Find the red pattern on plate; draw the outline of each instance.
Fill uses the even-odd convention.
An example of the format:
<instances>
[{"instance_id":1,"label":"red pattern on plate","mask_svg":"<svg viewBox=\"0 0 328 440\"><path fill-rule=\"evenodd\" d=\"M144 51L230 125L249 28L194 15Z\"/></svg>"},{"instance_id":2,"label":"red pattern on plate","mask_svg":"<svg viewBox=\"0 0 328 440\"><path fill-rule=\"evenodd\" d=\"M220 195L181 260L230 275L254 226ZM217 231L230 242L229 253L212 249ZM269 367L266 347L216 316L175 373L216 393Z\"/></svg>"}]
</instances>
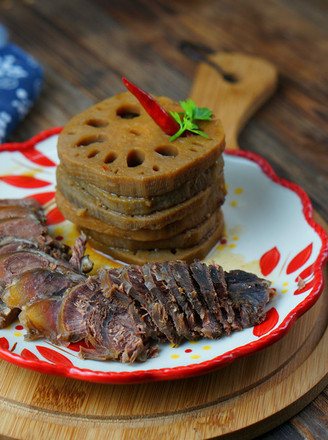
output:
<instances>
[{"instance_id":1,"label":"red pattern on plate","mask_svg":"<svg viewBox=\"0 0 328 440\"><path fill-rule=\"evenodd\" d=\"M62 222L66 220L57 207L55 207L46 214L47 220L46 225L48 226L57 224Z\"/></svg>"},{"instance_id":2,"label":"red pattern on plate","mask_svg":"<svg viewBox=\"0 0 328 440\"><path fill-rule=\"evenodd\" d=\"M258 337L262 336L266 334L275 327L279 319L279 315L277 311L273 306L272 308L267 311L265 320L260 324L256 325L253 330L253 334Z\"/></svg>"},{"instance_id":3,"label":"red pattern on plate","mask_svg":"<svg viewBox=\"0 0 328 440\"><path fill-rule=\"evenodd\" d=\"M261 271L264 277L265 276L269 275L276 267L280 259L280 253L276 246L262 255L259 262Z\"/></svg>"},{"instance_id":4,"label":"red pattern on plate","mask_svg":"<svg viewBox=\"0 0 328 440\"><path fill-rule=\"evenodd\" d=\"M28 360L39 361L39 358L33 353L29 350L24 348L21 353L21 357L24 359Z\"/></svg>"},{"instance_id":5,"label":"red pattern on plate","mask_svg":"<svg viewBox=\"0 0 328 440\"><path fill-rule=\"evenodd\" d=\"M26 198L32 198L42 205L46 204L47 203L55 197L55 192L53 191L50 192L40 193L29 196Z\"/></svg>"},{"instance_id":6,"label":"red pattern on plate","mask_svg":"<svg viewBox=\"0 0 328 440\"><path fill-rule=\"evenodd\" d=\"M42 153L39 151L33 148L21 152L27 159L36 164L41 166L48 167L53 167L57 165L50 159Z\"/></svg>"},{"instance_id":7,"label":"red pattern on plate","mask_svg":"<svg viewBox=\"0 0 328 440\"><path fill-rule=\"evenodd\" d=\"M22 176L16 175L9 175L5 176L1 176L0 179L1 180L8 184L12 186L23 188L39 188L47 186L51 184L50 182L44 181L30 176L20 175Z\"/></svg>"},{"instance_id":8,"label":"red pattern on plate","mask_svg":"<svg viewBox=\"0 0 328 440\"><path fill-rule=\"evenodd\" d=\"M9 349L9 344L8 340L4 337L1 337L0 340L0 348L7 350Z\"/></svg>"},{"instance_id":9,"label":"red pattern on plate","mask_svg":"<svg viewBox=\"0 0 328 440\"><path fill-rule=\"evenodd\" d=\"M50 348L42 346L36 346L37 349L42 356L49 361L55 364L57 364L67 366L73 366L72 362L66 357L60 353Z\"/></svg>"},{"instance_id":10,"label":"red pattern on plate","mask_svg":"<svg viewBox=\"0 0 328 440\"><path fill-rule=\"evenodd\" d=\"M313 248L313 243L310 243L310 244L295 256L290 262L287 267L286 271L287 275L295 271L305 264L311 256Z\"/></svg>"},{"instance_id":11,"label":"red pattern on plate","mask_svg":"<svg viewBox=\"0 0 328 440\"><path fill-rule=\"evenodd\" d=\"M44 131L33 137L25 142L11 142L5 143L0 145L0 152L15 152L17 151L22 152L35 147L35 145L44 140L49 138L54 135L58 134L62 131L63 127L54 127L54 128Z\"/></svg>"}]
</instances>

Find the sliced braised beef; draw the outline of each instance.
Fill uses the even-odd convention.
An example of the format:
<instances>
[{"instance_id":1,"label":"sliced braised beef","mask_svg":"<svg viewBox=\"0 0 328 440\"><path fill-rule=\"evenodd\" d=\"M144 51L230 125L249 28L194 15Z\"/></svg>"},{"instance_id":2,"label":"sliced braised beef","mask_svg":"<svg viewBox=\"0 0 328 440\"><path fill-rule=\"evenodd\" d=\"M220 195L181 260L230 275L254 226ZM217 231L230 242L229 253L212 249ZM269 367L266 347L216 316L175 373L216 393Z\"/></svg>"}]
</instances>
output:
<instances>
[{"instance_id":1,"label":"sliced braised beef","mask_svg":"<svg viewBox=\"0 0 328 440\"><path fill-rule=\"evenodd\" d=\"M117 360L131 363L137 360L143 361L157 354L157 347L152 345L144 333L144 329L139 320L135 321L134 316L116 297L106 298L102 293L100 283L95 279L91 279L66 290L64 296L60 294L46 297L36 297L25 304L19 316L20 321L27 331L26 339L30 340L44 337L56 344L65 345L83 340L90 343L92 348L81 348L81 356L88 359L105 360Z\"/></svg>"},{"instance_id":2,"label":"sliced braised beef","mask_svg":"<svg viewBox=\"0 0 328 440\"><path fill-rule=\"evenodd\" d=\"M156 354L156 349L152 348L143 331L139 324L134 321L133 316L123 305L114 298L109 299L103 295L99 284L95 279L76 287L70 293L64 303L68 303L73 299L69 307L66 305L62 312L63 316L62 322L66 323L72 321L69 315L72 314L75 318L76 314L81 318L77 322L85 324L85 328L86 334L80 333L86 341L91 343L94 349L81 348L81 354L84 358L102 360L109 360L111 359L131 363L137 360L143 361ZM67 330L67 323L65 330L72 334L72 326ZM73 334L77 331L74 327ZM74 323L78 320L74 319ZM72 340L72 336L68 337Z\"/></svg>"},{"instance_id":3,"label":"sliced braised beef","mask_svg":"<svg viewBox=\"0 0 328 440\"><path fill-rule=\"evenodd\" d=\"M10 236L6 236L4 237L0 237L0 255L7 253L19 251L33 248L36 249L38 248L38 244L29 240L14 237Z\"/></svg>"},{"instance_id":4,"label":"sliced braised beef","mask_svg":"<svg viewBox=\"0 0 328 440\"><path fill-rule=\"evenodd\" d=\"M152 299L151 309L153 314L161 324L160 330L166 337L168 341L177 346L181 341L181 337L178 333L174 325L171 315L172 310L171 309L172 304L170 302L169 298L165 294L162 289L160 289L154 279L151 268L151 264L146 264L140 267L140 274L143 278L143 282L145 286L148 290Z\"/></svg>"},{"instance_id":5,"label":"sliced braised beef","mask_svg":"<svg viewBox=\"0 0 328 440\"><path fill-rule=\"evenodd\" d=\"M201 324L200 319L188 299L187 293L180 287L178 285L171 271L171 267L168 261L155 266L157 267L154 272L157 279L162 281L172 293L184 314L186 322L190 332L190 335L188 339L193 340L199 338L201 328Z\"/></svg>"},{"instance_id":6,"label":"sliced braised beef","mask_svg":"<svg viewBox=\"0 0 328 440\"><path fill-rule=\"evenodd\" d=\"M27 302L35 298L58 296L62 296L68 288L77 283L85 281L85 276L82 275L69 270L62 271L61 273L49 268L37 268L18 275L6 287L2 295L2 300L8 307L21 309Z\"/></svg>"},{"instance_id":7,"label":"sliced braised beef","mask_svg":"<svg viewBox=\"0 0 328 440\"><path fill-rule=\"evenodd\" d=\"M164 339L162 329L165 325L156 306L153 306L153 300L150 293L144 284L141 272L138 266L123 266L119 272L123 288L132 299L138 304L140 304L140 308L141 316L154 331L159 339Z\"/></svg>"},{"instance_id":8,"label":"sliced braised beef","mask_svg":"<svg viewBox=\"0 0 328 440\"><path fill-rule=\"evenodd\" d=\"M0 236L12 236L18 238L29 239L27 240L33 241L39 244L46 242L45 237L47 237L47 230L37 219L33 218L16 218L12 219L4 219L0 221Z\"/></svg>"},{"instance_id":9,"label":"sliced braised beef","mask_svg":"<svg viewBox=\"0 0 328 440\"><path fill-rule=\"evenodd\" d=\"M77 342L88 337L88 314L89 310L93 305L91 304L94 298L100 294L100 283L96 280L87 280L89 281L77 285L67 291L63 300L58 319L58 333L60 336L61 343Z\"/></svg>"},{"instance_id":10,"label":"sliced braised beef","mask_svg":"<svg viewBox=\"0 0 328 440\"><path fill-rule=\"evenodd\" d=\"M84 273L93 269L85 253L86 240L84 234L78 238L72 250L49 235L45 223L45 217L39 204L32 199L16 200L0 200L0 291L2 295L0 301L0 329L15 319L20 310L19 319L27 331L26 338L32 339L44 337L56 344L66 345L73 342L85 341L91 344L90 348L81 348L81 357L100 360L113 359L125 362L143 361L157 354L159 341L179 344L183 339L194 340L200 337L217 338L234 331L258 324L265 319L265 306L271 298L272 290L269 282L249 273L238 270L227 272L214 263L209 265L196 261L191 266L183 262L170 262L147 264L142 266L130 265L109 269L102 268L97 274L87 278Z\"/></svg>"},{"instance_id":11,"label":"sliced braised beef","mask_svg":"<svg viewBox=\"0 0 328 440\"><path fill-rule=\"evenodd\" d=\"M109 270L100 269L97 274L97 277L101 285L101 290L105 297L110 298L114 298L115 301L120 303L129 310L129 312L133 315L133 319L137 322L147 336L155 340L157 339L157 334L153 324L148 315L145 315L145 311L141 307L138 301L132 299L128 294L124 288L120 276L120 272L116 269L107 269Z\"/></svg>"},{"instance_id":12,"label":"sliced braised beef","mask_svg":"<svg viewBox=\"0 0 328 440\"><path fill-rule=\"evenodd\" d=\"M147 322L148 327L153 325L154 333L152 339L165 339L176 344L183 339L191 340L203 337L218 338L235 330L239 330L254 324L254 316L250 314L249 310L257 310L261 315L269 298L270 286L268 282L263 283L258 277L252 276L251 280L255 280L262 290L263 294L258 300L260 307L254 303L250 294L244 304L241 295L237 296L239 280L245 285L243 273L230 275L224 272L221 267L213 264L208 266L203 263L197 262L190 265L179 262L165 262L167 263L148 264L141 266L126 266L119 269L102 269L98 275L102 290L108 298L114 298L122 305L127 308L131 304L129 300L133 301L133 308L136 317L148 316L152 319ZM188 321L195 324L193 328L188 327ZM145 311L149 315L142 315L141 310ZM258 287L254 286L255 292ZM227 285L226 276L229 281ZM187 320L187 316L192 319ZM229 290L232 289L232 295Z\"/></svg>"},{"instance_id":13,"label":"sliced braised beef","mask_svg":"<svg viewBox=\"0 0 328 440\"><path fill-rule=\"evenodd\" d=\"M228 295L228 292L224 272L221 266L210 264L209 269L210 277L216 292L219 308L220 318L225 332L228 336L233 330L239 330L240 328L239 324L236 320L234 311L232 307L231 300Z\"/></svg>"},{"instance_id":14,"label":"sliced braised beef","mask_svg":"<svg viewBox=\"0 0 328 440\"><path fill-rule=\"evenodd\" d=\"M87 307L83 293L90 290L84 281L82 284L77 284L69 286L63 292L62 289L53 292L53 295L36 295L23 306L19 319L27 332L26 339L34 339L44 337L55 344L66 345L71 342L77 342L87 337L88 334L85 311Z\"/></svg>"},{"instance_id":15,"label":"sliced braised beef","mask_svg":"<svg viewBox=\"0 0 328 440\"><path fill-rule=\"evenodd\" d=\"M191 275L189 265L185 263L177 262L179 263L170 262L171 272L175 279L179 287L185 291L189 301L199 316L201 321L201 328L200 332L201 336L213 339L218 338L222 335L222 326L221 324L210 311L206 305L201 293L197 288L197 286Z\"/></svg>"},{"instance_id":16,"label":"sliced braised beef","mask_svg":"<svg viewBox=\"0 0 328 440\"><path fill-rule=\"evenodd\" d=\"M41 251L33 249L13 252L0 255L0 285L3 289L7 284L11 283L14 278L28 271L41 268L49 268L54 270L63 271L72 269L69 264L61 260L55 259L49 255Z\"/></svg>"},{"instance_id":17,"label":"sliced braised beef","mask_svg":"<svg viewBox=\"0 0 328 440\"><path fill-rule=\"evenodd\" d=\"M18 282L21 275L41 268L48 267L54 270L57 266L66 268L73 271L75 269L69 266L64 260L68 260L70 252L70 248L54 239L49 235L47 229L44 225L46 221L46 217L39 203L32 199L6 199L0 201L0 291L9 286L15 277L15 283ZM31 278L28 291L20 286L19 282L15 291L16 299L20 295L20 304L15 303L13 298L10 306L1 300L0 305L0 327L6 326L16 318L23 303L33 296L33 284L32 280L34 276L30 272ZM57 287L52 274L50 285L44 284L46 290L52 290L52 286ZM71 278L77 276L72 273L65 283L72 283ZM11 292L14 293L14 286L11 284ZM27 282L26 277L23 282Z\"/></svg>"},{"instance_id":18,"label":"sliced braised beef","mask_svg":"<svg viewBox=\"0 0 328 440\"><path fill-rule=\"evenodd\" d=\"M8 307L0 298L0 329L7 327L10 324L17 318L20 312L20 309L16 308L12 308Z\"/></svg>"},{"instance_id":19,"label":"sliced braised beef","mask_svg":"<svg viewBox=\"0 0 328 440\"><path fill-rule=\"evenodd\" d=\"M207 306L211 313L215 315L219 322L222 322L221 303L220 305L219 299L215 290L213 282L211 278L209 267L205 264L197 261L190 265L190 270L192 278L196 284L201 296L204 300Z\"/></svg>"},{"instance_id":20,"label":"sliced braised beef","mask_svg":"<svg viewBox=\"0 0 328 440\"><path fill-rule=\"evenodd\" d=\"M31 340L43 338L46 338L55 344L59 344L59 340L57 330L58 329L57 324L59 311L62 303L62 295L58 296L35 298L29 301L24 305L20 314L19 315L19 319L26 331L24 338L27 340Z\"/></svg>"},{"instance_id":21,"label":"sliced braised beef","mask_svg":"<svg viewBox=\"0 0 328 440\"><path fill-rule=\"evenodd\" d=\"M178 336L178 340L181 339L193 340L195 337L194 333L188 325L183 309L181 309L173 290L170 289L169 285L168 285L161 269L162 264L155 263L147 265L149 272L153 278L155 289L160 300L164 304L168 311L175 328L175 330Z\"/></svg>"},{"instance_id":22,"label":"sliced braised beef","mask_svg":"<svg viewBox=\"0 0 328 440\"><path fill-rule=\"evenodd\" d=\"M40 221L36 213L26 208L19 206L8 206L0 208L0 220L8 220L16 218L31 218Z\"/></svg>"},{"instance_id":23,"label":"sliced braised beef","mask_svg":"<svg viewBox=\"0 0 328 440\"><path fill-rule=\"evenodd\" d=\"M37 294L23 305L19 320L27 331L26 339L32 339L44 337L56 344L66 345L71 342L77 342L86 338L88 334L86 316L86 310L89 306L85 300L85 291L88 295L91 290L83 278L83 282L77 283L71 281L70 285L67 280L59 281L60 277L56 278L58 285L57 289L53 289L52 295L43 295Z\"/></svg>"},{"instance_id":24,"label":"sliced braised beef","mask_svg":"<svg viewBox=\"0 0 328 440\"><path fill-rule=\"evenodd\" d=\"M176 342L176 333L171 322L170 322L167 310L157 298L150 284L146 285L142 268L142 266L129 266L123 272L123 287L127 286L129 288L128 293L133 299L139 302L145 314L149 316L154 324L154 329L157 334L159 339L168 340L174 343Z\"/></svg>"},{"instance_id":25,"label":"sliced braised beef","mask_svg":"<svg viewBox=\"0 0 328 440\"><path fill-rule=\"evenodd\" d=\"M6 212L7 207L8 208L19 208L24 209L30 213L35 215L41 223L45 224L46 220L46 217L41 206L35 199L31 198L27 198L25 199L0 199L0 210Z\"/></svg>"},{"instance_id":26,"label":"sliced braised beef","mask_svg":"<svg viewBox=\"0 0 328 440\"><path fill-rule=\"evenodd\" d=\"M269 302L272 292L269 281L259 278L255 275L241 270L233 270L229 272L225 272L225 280L226 278L228 292L232 302L232 306L239 315L240 319L240 328L244 328L258 324L264 320L265 316L265 305Z\"/></svg>"},{"instance_id":27,"label":"sliced braised beef","mask_svg":"<svg viewBox=\"0 0 328 440\"><path fill-rule=\"evenodd\" d=\"M46 218L41 206L38 202L33 199L6 199L0 201L0 239L2 240L10 237L25 240L34 244L42 250L55 258L68 260L70 257L70 248L66 245L54 239L48 234L48 230L45 226Z\"/></svg>"}]
</instances>

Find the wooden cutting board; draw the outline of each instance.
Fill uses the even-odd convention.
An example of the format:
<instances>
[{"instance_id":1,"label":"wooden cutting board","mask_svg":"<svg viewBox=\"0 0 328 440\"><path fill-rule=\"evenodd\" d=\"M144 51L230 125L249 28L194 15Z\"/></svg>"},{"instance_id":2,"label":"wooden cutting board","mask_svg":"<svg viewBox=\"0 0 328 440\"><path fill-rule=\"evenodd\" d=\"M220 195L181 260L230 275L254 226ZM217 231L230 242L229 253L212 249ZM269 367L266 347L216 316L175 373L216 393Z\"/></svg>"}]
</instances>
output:
<instances>
[{"instance_id":1,"label":"wooden cutting board","mask_svg":"<svg viewBox=\"0 0 328 440\"><path fill-rule=\"evenodd\" d=\"M326 286L318 302L297 321L288 334L277 343L260 352L235 362L231 365L216 372L190 379L135 385L102 385L45 375L17 367L0 360L0 408L1 414L0 437L19 439L69 439L74 440L99 438L103 440L130 439L200 439L217 437L227 439L250 439L285 421L310 402L328 384L328 290ZM236 75L237 82L231 83L224 81L216 69L206 64L200 64L190 96L200 105L209 107L222 119L227 135L227 148L237 148L238 134L249 117L275 90L277 75L275 68L265 61L238 54L219 54L210 58L229 73ZM327 229L327 225L317 215L315 219Z\"/></svg>"}]
</instances>

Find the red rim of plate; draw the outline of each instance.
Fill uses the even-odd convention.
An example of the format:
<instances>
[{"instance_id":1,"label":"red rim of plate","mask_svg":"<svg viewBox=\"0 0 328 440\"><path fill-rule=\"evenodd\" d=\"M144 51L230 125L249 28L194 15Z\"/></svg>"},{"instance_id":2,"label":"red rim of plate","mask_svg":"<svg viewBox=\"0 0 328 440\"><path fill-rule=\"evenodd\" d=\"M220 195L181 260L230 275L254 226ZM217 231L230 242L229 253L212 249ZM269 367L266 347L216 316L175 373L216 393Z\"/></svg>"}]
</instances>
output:
<instances>
[{"instance_id":1,"label":"red rim of plate","mask_svg":"<svg viewBox=\"0 0 328 440\"><path fill-rule=\"evenodd\" d=\"M127 372L109 372L97 371L64 365L52 364L41 360L37 361L23 358L7 349L0 347L0 358L18 366L46 374L61 376L98 383L119 384L130 384L188 378L211 372L226 366L239 358L247 356L267 347L282 338L290 329L296 320L316 302L322 292L324 283L323 269L328 257L328 236L324 229L313 220L313 208L310 200L306 193L296 184L278 177L267 161L260 156L252 152L240 150L226 150L225 154L244 158L254 162L259 166L266 176L279 185L287 188L297 194L302 203L304 216L307 222L321 239L322 245L314 266L314 281L312 292L296 307L288 314L284 320L276 329L260 339L249 343L210 360L197 364L168 368ZM52 136L60 133L62 127L57 127L44 131L24 143L7 143L0 145L0 151L22 151L33 147L38 143Z\"/></svg>"}]
</instances>

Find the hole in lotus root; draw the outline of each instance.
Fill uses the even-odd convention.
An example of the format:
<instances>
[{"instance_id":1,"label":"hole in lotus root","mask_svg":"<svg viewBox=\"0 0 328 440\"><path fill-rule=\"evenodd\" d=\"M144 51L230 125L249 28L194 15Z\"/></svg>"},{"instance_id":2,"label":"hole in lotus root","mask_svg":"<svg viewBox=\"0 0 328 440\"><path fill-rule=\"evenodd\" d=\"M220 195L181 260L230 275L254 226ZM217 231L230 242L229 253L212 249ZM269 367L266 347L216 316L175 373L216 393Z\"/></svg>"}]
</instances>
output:
<instances>
[{"instance_id":1,"label":"hole in lotus root","mask_svg":"<svg viewBox=\"0 0 328 440\"><path fill-rule=\"evenodd\" d=\"M108 121L100 119L90 119L86 121L85 120L85 124L89 126L96 127L107 127L109 123L108 122Z\"/></svg>"},{"instance_id":2,"label":"hole in lotus root","mask_svg":"<svg viewBox=\"0 0 328 440\"><path fill-rule=\"evenodd\" d=\"M95 149L91 151L87 154L88 159L89 158L92 158L96 156L99 152L99 150Z\"/></svg>"},{"instance_id":3,"label":"hole in lotus root","mask_svg":"<svg viewBox=\"0 0 328 440\"><path fill-rule=\"evenodd\" d=\"M157 165L153 165L152 169L154 169L152 170L156 172L159 171L159 167Z\"/></svg>"},{"instance_id":4,"label":"hole in lotus root","mask_svg":"<svg viewBox=\"0 0 328 440\"><path fill-rule=\"evenodd\" d=\"M172 157L174 157L178 155L178 150L175 146L171 145L163 145L165 146L160 146L155 149L155 151L159 154L163 156Z\"/></svg>"},{"instance_id":5,"label":"hole in lotus root","mask_svg":"<svg viewBox=\"0 0 328 440\"><path fill-rule=\"evenodd\" d=\"M140 111L138 107L136 106L128 105L124 105L120 107L116 110L117 117L118 116L124 119L132 119L137 117L140 116Z\"/></svg>"},{"instance_id":6,"label":"hole in lotus root","mask_svg":"<svg viewBox=\"0 0 328 440\"><path fill-rule=\"evenodd\" d=\"M145 158L145 155L143 151L135 149L130 151L127 156L127 163L128 167L136 167L140 165L144 162Z\"/></svg>"},{"instance_id":7,"label":"hole in lotus root","mask_svg":"<svg viewBox=\"0 0 328 440\"><path fill-rule=\"evenodd\" d=\"M100 135L90 135L92 136L87 136L79 140L76 144L76 146L81 147L87 146L94 143L101 143L106 141L107 140L106 136Z\"/></svg>"},{"instance_id":8,"label":"hole in lotus root","mask_svg":"<svg viewBox=\"0 0 328 440\"><path fill-rule=\"evenodd\" d=\"M177 252L177 250L175 249L171 249L170 251L174 256Z\"/></svg>"},{"instance_id":9,"label":"hole in lotus root","mask_svg":"<svg viewBox=\"0 0 328 440\"><path fill-rule=\"evenodd\" d=\"M107 154L104 160L104 163L109 164L115 161L117 157L117 154L115 152L111 152Z\"/></svg>"}]
</instances>

